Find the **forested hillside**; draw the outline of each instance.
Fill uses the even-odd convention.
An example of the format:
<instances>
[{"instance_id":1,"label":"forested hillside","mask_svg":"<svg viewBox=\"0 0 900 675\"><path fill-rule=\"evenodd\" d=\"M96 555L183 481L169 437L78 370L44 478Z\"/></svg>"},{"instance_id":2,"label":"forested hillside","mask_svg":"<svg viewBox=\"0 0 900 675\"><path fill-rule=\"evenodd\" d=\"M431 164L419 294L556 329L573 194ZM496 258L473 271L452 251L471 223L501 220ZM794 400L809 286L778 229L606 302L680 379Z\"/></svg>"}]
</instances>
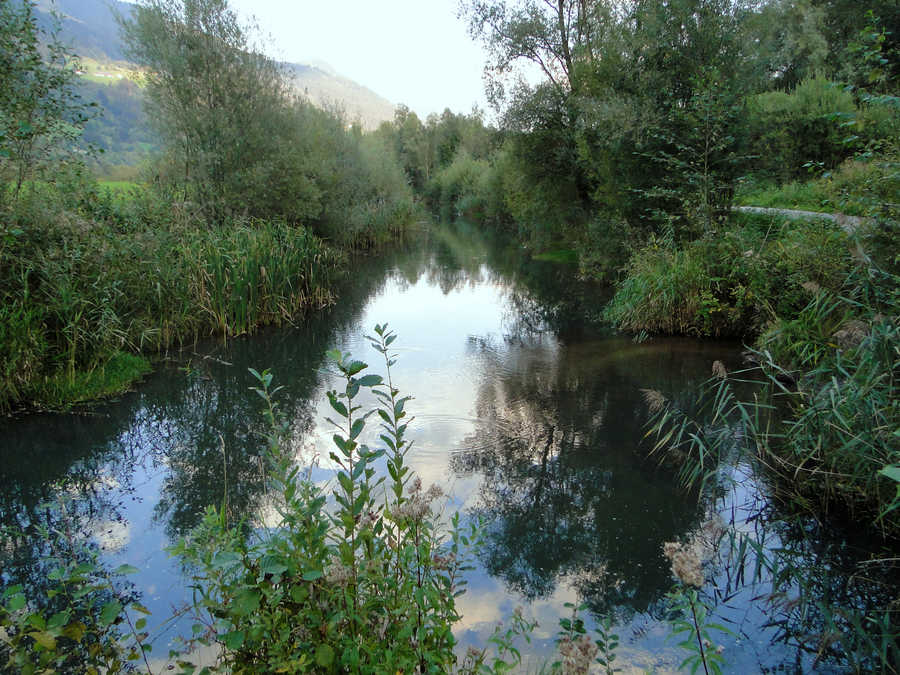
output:
<instances>
[{"instance_id":1,"label":"forested hillside","mask_svg":"<svg viewBox=\"0 0 900 675\"><path fill-rule=\"evenodd\" d=\"M117 15L126 18L132 16L134 5L126 2L97 0L43 0L36 4L36 15L41 26L47 29L53 24L52 13L57 13L59 20L59 37L88 67L85 72L82 95L86 101L98 101L105 113L91 120L85 131L85 140L104 151L90 162L95 171L104 176L115 178L135 176L139 164L160 149L142 112L142 94L139 73L135 65L128 62L122 45ZM341 111L348 121L360 123L364 128L372 129L382 122L392 118L394 105L367 88L320 65L284 63L294 90L317 106Z\"/></svg>"}]
</instances>

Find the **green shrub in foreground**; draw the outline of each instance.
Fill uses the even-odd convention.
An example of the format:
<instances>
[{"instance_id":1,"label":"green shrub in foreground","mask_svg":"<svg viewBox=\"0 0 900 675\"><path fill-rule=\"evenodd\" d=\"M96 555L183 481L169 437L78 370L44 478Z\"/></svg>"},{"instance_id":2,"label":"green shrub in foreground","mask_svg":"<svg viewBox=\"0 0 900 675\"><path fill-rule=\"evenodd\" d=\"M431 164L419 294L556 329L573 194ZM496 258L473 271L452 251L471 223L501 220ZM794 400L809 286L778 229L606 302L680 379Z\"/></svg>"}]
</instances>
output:
<instances>
[{"instance_id":1,"label":"green shrub in foreground","mask_svg":"<svg viewBox=\"0 0 900 675\"><path fill-rule=\"evenodd\" d=\"M479 536L475 527L462 528L457 514L450 519L448 531L433 511L443 496L439 487L425 488L405 464L408 400L390 382L390 366L394 361L388 349L396 336L380 326L371 340L388 365L387 378L365 373L366 364L334 351L330 355L345 381L342 390L328 392L329 402L337 417L331 461L338 467L332 507L328 494L310 480L288 455L285 432L270 387L272 376L266 372L257 374L273 432L268 441L273 462L275 525L244 535L246 523L227 523L227 505L210 511L200 529L174 552L194 569L202 629L199 639L216 641L224 647L220 668L233 672L285 671L290 672L446 672L455 662L452 626L459 618L454 599L464 591L463 571ZM382 427L377 450L359 442L364 430L376 416ZM362 410L359 399L368 390L379 400L376 410ZM389 479L376 478L375 462L385 460Z\"/></svg>"}]
</instances>

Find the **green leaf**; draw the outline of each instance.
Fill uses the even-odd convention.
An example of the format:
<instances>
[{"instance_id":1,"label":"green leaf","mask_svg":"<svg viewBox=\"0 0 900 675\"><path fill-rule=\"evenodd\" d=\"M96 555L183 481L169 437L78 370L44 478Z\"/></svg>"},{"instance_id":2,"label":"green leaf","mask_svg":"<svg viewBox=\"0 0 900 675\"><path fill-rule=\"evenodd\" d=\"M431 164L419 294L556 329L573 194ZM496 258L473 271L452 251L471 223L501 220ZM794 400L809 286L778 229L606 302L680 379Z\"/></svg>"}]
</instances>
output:
<instances>
[{"instance_id":1,"label":"green leaf","mask_svg":"<svg viewBox=\"0 0 900 675\"><path fill-rule=\"evenodd\" d=\"M49 651L54 651L56 648L56 641L54 637L45 631L36 631L28 634L31 637L43 648Z\"/></svg>"},{"instance_id":2,"label":"green leaf","mask_svg":"<svg viewBox=\"0 0 900 675\"><path fill-rule=\"evenodd\" d=\"M101 610L100 617L100 622L102 626L107 626L113 623L119 616L123 608L122 604L117 601L110 601L105 604Z\"/></svg>"},{"instance_id":3,"label":"green leaf","mask_svg":"<svg viewBox=\"0 0 900 675\"><path fill-rule=\"evenodd\" d=\"M223 641L226 647L231 650L237 650L243 645L245 638L245 632L241 630L236 630L228 633L223 636Z\"/></svg>"},{"instance_id":4,"label":"green leaf","mask_svg":"<svg viewBox=\"0 0 900 675\"><path fill-rule=\"evenodd\" d=\"M83 622L77 621L69 624L63 628L62 635L79 643L83 638L87 631L86 625Z\"/></svg>"},{"instance_id":5,"label":"green leaf","mask_svg":"<svg viewBox=\"0 0 900 675\"><path fill-rule=\"evenodd\" d=\"M126 575L135 574L139 572L138 568L128 564L123 564L118 567L114 570L114 574L121 575Z\"/></svg>"},{"instance_id":6,"label":"green leaf","mask_svg":"<svg viewBox=\"0 0 900 675\"><path fill-rule=\"evenodd\" d=\"M48 630L56 630L61 628L68 623L70 616L70 611L64 611L54 614L48 621L47 626Z\"/></svg>"},{"instance_id":7,"label":"green leaf","mask_svg":"<svg viewBox=\"0 0 900 675\"><path fill-rule=\"evenodd\" d=\"M11 612L15 612L23 608L26 604L26 600L24 594L18 593L10 598L7 604L7 610Z\"/></svg>"},{"instance_id":8,"label":"green leaf","mask_svg":"<svg viewBox=\"0 0 900 675\"><path fill-rule=\"evenodd\" d=\"M900 483L900 465L888 465L881 469L878 473L896 482Z\"/></svg>"},{"instance_id":9,"label":"green leaf","mask_svg":"<svg viewBox=\"0 0 900 675\"><path fill-rule=\"evenodd\" d=\"M212 561L211 565L214 569L219 570L231 567L240 562L241 558L238 553L231 551L223 551L215 554Z\"/></svg>"},{"instance_id":10,"label":"green leaf","mask_svg":"<svg viewBox=\"0 0 900 675\"><path fill-rule=\"evenodd\" d=\"M250 587L245 587L238 593L234 599L232 607L234 613L239 616L246 616L253 613L259 608L260 602L260 591Z\"/></svg>"},{"instance_id":11,"label":"green leaf","mask_svg":"<svg viewBox=\"0 0 900 675\"><path fill-rule=\"evenodd\" d=\"M359 385L366 387L370 387L382 384L383 380L381 375L374 374L370 374L362 377L358 380Z\"/></svg>"},{"instance_id":12,"label":"green leaf","mask_svg":"<svg viewBox=\"0 0 900 675\"><path fill-rule=\"evenodd\" d=\"M336 393L332 391L327 393L328 400L331 406L337 413L343 417L347 417L348 413L346 406L342 402L338 400Z\"/></svg>"},{"instance_id":13,"label":"green leaf","mask_svg":"<svg viewBox=\"0 0 900 675\"><path fill-rule=\"evenodd\" d=\"M326 644L321 644L316 648L315 658L317 665L323 668L327 668L331 666L334 661L334 657L335 655L332 647Z\"/></svg>"},{"instance_id":14,"label":"green leaf","mask_svg":"<svg viewBox=\"0 0 900 675\"><path fill-rule=\"evenodd\" d=\"M282 560L275 556L264 556L260 562L260 573L261 579L267 575L272 575L275 579L280 579L282 575L288 568L288 566L284 564Z\"/></svg>"},{"instance_id":15,"label":"green leaf","mask_svg":"<svg viewBox=\"0 0 900 675\"><path fill-rule=\"evenodd\" d=\"M323 571L319 570L309 570L302 575L302 579L306 581L315 581L323 576Z\"/></svg>"},{"instance_id":16,"label":"green leaf","mask_svg":"<svg viewBox=\"0 0 900 675\"><path fill-rule=\"evenodd\" d=\"M365 363L360 361L354 361L346 366L347 373L351 376L355 375L363 370L369 366Z\"/></svg>"}]
</instances>

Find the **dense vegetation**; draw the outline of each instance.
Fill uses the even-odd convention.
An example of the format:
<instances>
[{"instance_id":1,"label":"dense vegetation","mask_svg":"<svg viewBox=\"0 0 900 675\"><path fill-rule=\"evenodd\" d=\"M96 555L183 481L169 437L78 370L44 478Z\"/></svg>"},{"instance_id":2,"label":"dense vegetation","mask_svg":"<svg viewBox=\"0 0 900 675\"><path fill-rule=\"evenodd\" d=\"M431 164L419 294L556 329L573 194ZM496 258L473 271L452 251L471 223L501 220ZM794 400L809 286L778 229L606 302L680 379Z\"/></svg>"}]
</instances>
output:
<instances>
[{"instance_id":1,"label":"dense vegetation","mask_svg":"<svg viewBox=\"0 0 900 675\"><path fill-rule=\"evenodd\" d=\"M380 244L399 234L413 218L413 200L401 170L377 138L364 136L338 116L292 97L281 68L250 45L250 35L223 3L208 2L186 8L179 3L151 3L137 9L125 29L131 51L153 69L143 90L151 106L148 120L165 151L148 170L148 184L114 192L100 187L87 173L85 140L103 144L110 127L95 124L99 108L85 96L103 92L106 105L125 84L94 90L78 82L77 64L54 27L42 27L33 3L3 4L0 20L3 89L0 95L0 210L2 217L0 252L0 364L0 408L22 405L61 406L117 391L148 369L146 360L134 357L215 333L229 335L251 332L260 324L292 321L302 310L331 302L330 284L347 251ZM180 49L191 39L191 52ZM201 24L213 32L194 31Z\"/></svg>"},{"instance_id":2,"label":"dense vegetation","mask_svg":"<svg viewBox=\"0 0 900 675\"><path fill-rule=\"evenodd\" d=\"M791 509L816 517L839 510L874 530L891 548L900 532L900 414L897 407L900 153L900 11L894 2L703 0L609 2L468 0L462 13L492 56L485 71L499 126L487 127L480 111L420 118L404 107L371 135L291 94L283 69L267 57L223 0L147 0L123 25L127 54L147 71L142 92L161 153L146 170L147 183L119 193L100 188L84 167L95 145L106 145L126 162L131 149L115 126L98 123L94 96L123 117L134 114L127 91L76 86L74 58L53 27L38 22L34 2L3 3L0 18L0 406L61 406L115 391L149 368L140 355L208 335L249 333L261 324L293 321L305 309L331 302L331 283L349 251L376 246L399 236L414 216L417 198L447 220L461 215L514 235L536 252L577 256L580 273L615 285L605 318L642 338L652 333L742 337L757 342L752 354L763 389L750 403L739 399L732 376L719 370L710 390L713 422L678 408L660 392L647 392L660 452L678 463L685 482L715 486L717 461L738 456L761 462ZM199 610L206 613L197 638L225 646L224 665L237 671L279 666L288 670L425 670L502 671L514 637L530 629L524 618L494 637L497 661L476 650L463 662L453 652L454 599L468 541L456 522L445 536L428 508L439 494L420 490L403 467L405 398L344 354L333 355L347 388L328 397L340 420L333 459L341 466L334 513L324 508L325 497L284 460L268 373L259 376L270 424L270 474L283 502L280 526L261 539L227 519L227 505L211 512L203 528L176 552L198 569ZM80 667L86 660L114 670L146 652L145 636L96 565L62 562L57 613L26 610L23 589L7 589L0 612L10 664L23 669ZM822 653L858 669L896 669L896 610L881 606L867 615L845 608L817 620ZM723 661L708 648L700 564L675 543L668 552L679 580L675 625L698 645L685 664L715 672ZM561 668L579 669L588 654L611 671L617 639L603 623L597 641L586 640L576 617L563 624ZM386 430L380 451L357 445L365 423L353 403L361 388L374 388ZM802 592L796 606L805 617L829 609L806 604L813 580L759 552L756 564ZM862 220L806 219L732 211L734 202L857 215ZM386 456L391 478L383 505L372 462ZM374 343L387 360L392 335L379 328ZM531 64L529 78L515 77L519 63Z\"/></svg>"}]
</instances>

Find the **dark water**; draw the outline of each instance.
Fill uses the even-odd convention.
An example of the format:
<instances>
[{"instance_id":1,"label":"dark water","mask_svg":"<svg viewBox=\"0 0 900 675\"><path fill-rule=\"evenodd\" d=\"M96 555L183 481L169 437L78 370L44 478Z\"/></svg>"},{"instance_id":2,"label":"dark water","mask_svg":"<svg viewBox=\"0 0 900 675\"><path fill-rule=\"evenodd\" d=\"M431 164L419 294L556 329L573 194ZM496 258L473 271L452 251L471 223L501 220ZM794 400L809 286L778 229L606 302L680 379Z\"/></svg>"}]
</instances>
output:
<instances>
[{"instance_id":1,"label":"dark water","mask_svg":"<svg viewBox=\"0 0 900 675\"><path fill-rule=\"evenodd\" d=\"M159 623L187 598L179 566L163 550L196 525L207 505L221 503L225 489L232 508L244 514L265 511L259 402L246 367L271 368L283 390L280 404L291 416L298 455L328 457L325 392L337 382L325 369L324 351L336 346L378 366L377 355L363 339L376 323L388 322L399 335L394 384L413 397L413 464L426 484L438 483L454 496L451 507L486 520L489 540L461 604L464 617L457 632L463 643L480 642L519 604L541 622L530 650L534 664L547 655L566 602L587 603L589 624L596 615L613 614L620 632L619 663L625 668L672 670L681 660L661 620L672 577L662 553L662 543L690 537L711 513L678 487L672 475L647 458L642 439L647 412L640 389L654 388L687 402L709 374L714 359L736 366L740 345L665 338L639 344L591 325L603 304L602 290L577 283L569 266L527 260L519 250L492 246L471 228L435 229L409 250L356 263L336 307L305 319L299 326L223 343L204 344L174 355L132 393L81 415L35 415L0 426L0 517L3 521L67 523L94 539L112 565L127 561L141 569L132 579ZM765 619L750 592L733 596L721 610L737 635L724 641L729 663L747 673L796 658L793 651L768 646L773 633L758 628ZM42 570L40 548L21 540L3 551L9 576L16 558L37 584ZM155 654L165 654L167 641L190 622L184 618L159 632ZM744 497L758 497L753 479L745 477ZM330 472L323 462L317 476L326 481Z\"/></svg>"}]
</instances>

